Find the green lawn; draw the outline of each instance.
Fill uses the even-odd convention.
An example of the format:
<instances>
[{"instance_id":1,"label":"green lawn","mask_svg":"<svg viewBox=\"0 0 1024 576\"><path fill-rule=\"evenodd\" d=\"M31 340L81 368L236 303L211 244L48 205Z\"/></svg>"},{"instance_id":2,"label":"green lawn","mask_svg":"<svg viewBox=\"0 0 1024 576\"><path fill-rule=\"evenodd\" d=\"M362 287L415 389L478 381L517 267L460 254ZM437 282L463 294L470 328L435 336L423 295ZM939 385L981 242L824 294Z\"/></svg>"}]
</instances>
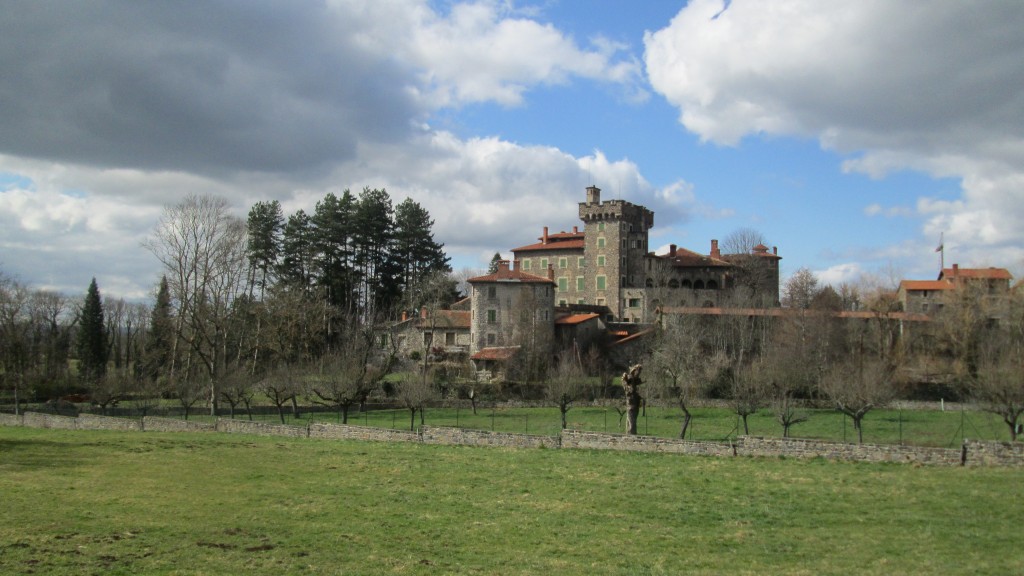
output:
<instances>
[{"instance_id":1,"label":"green lawn","mask_svg":"<svg viewBox=\"0 0 1024 576\"><path fill-rule=\"evenodd\" d=\"M217 435L63 431L0 427L0 574L80 574L720 574L1010 574L1023 572L1024 483L1019 469L922 467L769 459L686 457L654 454L558 450L515 450Z\"/></svg>"}]
</instances>

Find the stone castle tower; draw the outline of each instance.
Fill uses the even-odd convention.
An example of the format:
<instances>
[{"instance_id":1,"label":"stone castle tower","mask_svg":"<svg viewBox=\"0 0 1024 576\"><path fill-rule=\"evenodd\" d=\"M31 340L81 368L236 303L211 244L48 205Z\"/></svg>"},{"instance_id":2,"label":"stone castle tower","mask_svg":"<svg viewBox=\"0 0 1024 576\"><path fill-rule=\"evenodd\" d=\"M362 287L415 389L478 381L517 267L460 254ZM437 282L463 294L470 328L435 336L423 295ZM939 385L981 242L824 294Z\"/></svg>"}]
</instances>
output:
<instances>
[{"instance_id":1,"label":"stone castle tower","mask_svg":"<svg viewBox=\"0 0 1024 576\"><path fill-rule=\"evenodd\" d=\"M626 290L643 287L645 282L644 258L648 251L648 231L654 224L654 213L647 208L622 200L601 201L601 189L591 186L586 189L586 201L579 204L579 217L584 223L584 256L587 269L585 292L589 303L607 306L615 318L621 318L627 304Z\"/></svg>"}]
</instances>

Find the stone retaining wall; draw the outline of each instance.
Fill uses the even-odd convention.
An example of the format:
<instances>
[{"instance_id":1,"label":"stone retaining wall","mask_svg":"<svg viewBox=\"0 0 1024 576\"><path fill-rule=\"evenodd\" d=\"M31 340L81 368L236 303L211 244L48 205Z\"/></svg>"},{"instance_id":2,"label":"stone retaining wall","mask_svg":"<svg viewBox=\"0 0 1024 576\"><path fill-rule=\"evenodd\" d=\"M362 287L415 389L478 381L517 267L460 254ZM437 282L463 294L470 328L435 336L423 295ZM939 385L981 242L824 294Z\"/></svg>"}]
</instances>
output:
<instances>
[{"instance_id":1,"label":"stone retaining wall","mask_svg":"<svg viewBox=\"0 0 1024 576\"><path fill-rule=\"evenodd\" d=\"M149 432L216 432L216 424L212 422L202 422L150 416L143 417L143 430Z\"/></svg>"},{"instance_id":2,"label":"stone retaining wall","mask_svg":"<svg viewBox=\"0 0 1024 576\"><path fill-rule=\"evenodd\" d=\"M1017 442L1013 443L1005 442L985 442L968 440L964 446L966 457L965 465L974 466L1024 466L1024 444Z\"/></svg>"},{"instance_id":3,"label":"stone retaining wall","mask_svg":"<svg viewBox=\"0 0 1024 576\"><path fill-rule=\"evenodd\" d=\"M421 442L420 435L415 432L359 426L322 423L310 423L309 428L309 438L396 442Z\"/></svg>"},{"instance_id":4,"label":"stone retaining wall","mask_svg":"<svg viewBox=\"0 0 1024 576\"><path fill-rule=\"evenodd\" d=\"M478 446L496 446L518 448L560 448L560 439L555 437L495 432L459 428L422 426L420 433L423 442L430 444Z\"/></svg>"},{"instance_id":5,"label":"stone retaining wall","mask_svg":"<svg viewBox=\"0 0 1024 576\"><path fill-rule=\"evenodd\" d=\"M609 434L571 430L562 430L561 443L563 448L655 452L697 455L720 456L732 456L736 455L733 445L728 443L695 441L646 436L636 436L616 434Z\"/></svg>"},{"instance_id":6,"label":"stone retaining wall","mask_svg":"<svg viewBox=\"0 0 1024 576\"><path fill-rule=\"evenodd\" d=\"M133 419L120 418L88 414L80 414L77 418L77 429L84 430L108 430L131 431L143 431L142 421Z\"/></svg>"},{"instance_id":7,"label":"stone retaining wall","mask_svg":"<svg viewBox=\"0 0 1024 576\"><path fill-rule=\"evenodd\" d=\"M868 462L889 462L946 465L961 465L962 450L956 449L893 445L853 444L800 439L752 437L748 436L739 438L738 454L746 456L813 458L818 457L836 460Z\"/></svg>"},{"instance_id":8,"label":"stone retaining wall","mask_svg":"<svg viewBox=\"0 0 1024 576\"><path fill-rule=\"evenodd\" d=\"M71 417L32 412L26 412L23 416L23 425L26 427L56 429L65 429L72 430L77 429L77 417Z\"/></svg>"},{"instance_id":9,"label":"stone retaining wall","mask_svg":"<svg viewBox=\"0 0 1024 576\"><path fill-rule=\"evenodd\" d=\"M16 414L0 413L0 426L24 426L23 414Z\"/></svg>"},{"instance_id":10,"label":"stone retaining wall","mask_svg":"<svg viewBox=\"0 0 1024 576\"><path fill-rule=\"evenodd\" d=\"M251 421L219 418L216 425L216 432L247 434L269 436L309 437L308 426L294 426Z\"/></svg>"}]
</instances>

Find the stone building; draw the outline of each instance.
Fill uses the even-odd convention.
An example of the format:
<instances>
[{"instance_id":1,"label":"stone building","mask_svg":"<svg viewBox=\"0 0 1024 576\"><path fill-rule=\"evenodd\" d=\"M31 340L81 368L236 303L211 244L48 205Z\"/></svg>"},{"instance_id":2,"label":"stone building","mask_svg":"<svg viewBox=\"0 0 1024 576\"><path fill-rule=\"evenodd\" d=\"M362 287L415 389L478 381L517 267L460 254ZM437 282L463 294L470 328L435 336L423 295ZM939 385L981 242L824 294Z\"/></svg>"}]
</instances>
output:
<instances>
[{"instance_id":1,"label":"stone building","mask_svg":"<svg viewBox=\"0 0 1024 576\"><path fill-rule=\"evenodd\" d=\"M509 360L517 350L551 352L554 336L554 289L553 270L549 267L545 276L536 275L510 265L509 261L501 261L495 273L469 279L471 304L470 327L470 353L478 369L491 368L489 364Z\"/></svg>"},{"instance_id":2,"label":"stone building","mask_svg":"<svg viewBox=\"0 0 1024 576\"><path fill-rule=\"evenodd\" d=\"M575 226L572 232L549 233L547 226L536 243L512 249L514 259L524 272L552 270L555 284L555 303L558 308L571 310L575 305L606 307L606 321L617 322L648 323L654 321L654 311L659 306L713 306L734 305L777 306L779 299L779 257L776 250L759 244L748 254L721 254L717 240L711 240L711 254L705 255L671 245L668 254L657 255L649 251L648 234L654 223L654 213L647 208L622 200L602 200L600 188L591 186L586 189L586 200L579 204L579 216L583 223L583 231Z\"/></svg>"},{"instance_id":3,"label":"stone building","mask_svg":"<svg viewBox=\"0 0 1024 576\"><path fill-rule=\"evenodd\" d=\"M1012 275L1006 268L962 268L956 263L950 268L944 268L939 274L937 280L902 280L898 288L897 297L906 312L934 315L941 311L948 294L959 288L968 288L974 290L976 296L986 298L997 304L1009 296Z\"/></svg>"}]
</instances>

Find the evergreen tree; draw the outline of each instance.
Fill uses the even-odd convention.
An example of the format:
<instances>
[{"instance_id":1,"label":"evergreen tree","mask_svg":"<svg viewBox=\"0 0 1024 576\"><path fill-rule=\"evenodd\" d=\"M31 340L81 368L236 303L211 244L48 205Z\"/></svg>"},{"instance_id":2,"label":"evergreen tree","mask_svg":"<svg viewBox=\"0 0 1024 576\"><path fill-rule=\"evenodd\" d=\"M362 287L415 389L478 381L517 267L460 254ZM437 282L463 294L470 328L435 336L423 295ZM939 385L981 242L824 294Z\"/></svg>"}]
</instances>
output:
<instances>
[{"instance_id":1,"label":"evergreen tree","mask_svg":"<svg viewBox=\"0 0 1024 576\"><path fill-rule=\"evenodd\" d=\"M311 288L313 245L313 233L310 218L302 209L289 217L283 231L282 252L278 273L280 280L290 285L306 289Z\"/></svg>"},{"instance_id":2,"label":"evergreen tree","mask_svg":"<svg viewBox=\"0 0 1024 576\"><path fill-rule=\"evenodd\" d=\"M144 359L140 364L140 376L154 381L160 376L169 371L172 359L173 345L175 336L173 314L169 286L166 276L162 276L155 303L150 315L150 325L144 348Z\"/></svg>"},{"instance_id":3,"label":"evergreen tree","mask_svg":"<svg viewBox=\"0 0 1024 576\"><path fill-rule=\"evenodd\" d=\"M105 376L108 353L107 336L104 326L104 317L103 306L99 290L94 277L90 284L80 313L78 339L79 373L82 379L89 383L95 383L99 381Z\"/></svg>"},{"instance_id":4,"label":"evergreen tree","mask_svg":"<svg viewBox=\"0 0 1024 576\"><path fill-rule=\"evenodd\" d=\"M502 259L500 252L496 252L492 258L489 265L488 270L488 274L495 274L499 268L499 264Z\"/></svg>"},{"instance_id":5,"label":"evergreen tree","mask_svg":"<svg viewBox=\"0 0 1024 576\"><path fill-rule=\"evenodd\" d=\"M390 248L394 225L391 199L386 191L366 188L360 195L355 212L353 234L354 262L360 276L359 296L360 309L363 315L386 309L397 301L400 291L394 279L397 274L395 262L391 259Z\"/></svg>"},{"instance_id":6,"label":"evergreen tree","mask_svg":"<svg viewBox=\"0 0 1024 576\"><path fill-rule=\"evenodd\" d=\"M312 222L315 230L314 237L314 247L319 285L324 288L328 303L340 309L347 309L354 303L355 279L352 247L353 222L357 199L346 189L340 199L333 193L327 194L323 200L317 203Z\"/></svg>"},{"instance_id":7,"label":"evergreen tree","mask_svg":"<svg viewBox=\"0 0 1024 576\"><path fill-rule=\"evenodd\" d=\"M443 251L443 245L434 241L432 229L434 222L427 210L410 198L407 198L395 208L395 226L393 238L393 258L400 274L399 279L403 292L415 285L423 278L433 272L450 272L449 259Z\"/></svg>"},{"instance_id":8,"label":"evergreen tree","mask_svg":"<svg viewBox=\"0 0 1024 576\"><path fill-rule=\"evenodd\" d=\"M275 270L282 249L281 245L284 221L280 203L275 200L268 202L257 202L250 210L247 221L248 240L247 249L247 255L250 269L249 274L249 292L252 297L254 288L259 288L261 299L266 289L270 276Z\"/></svg>"}]
</instances>

